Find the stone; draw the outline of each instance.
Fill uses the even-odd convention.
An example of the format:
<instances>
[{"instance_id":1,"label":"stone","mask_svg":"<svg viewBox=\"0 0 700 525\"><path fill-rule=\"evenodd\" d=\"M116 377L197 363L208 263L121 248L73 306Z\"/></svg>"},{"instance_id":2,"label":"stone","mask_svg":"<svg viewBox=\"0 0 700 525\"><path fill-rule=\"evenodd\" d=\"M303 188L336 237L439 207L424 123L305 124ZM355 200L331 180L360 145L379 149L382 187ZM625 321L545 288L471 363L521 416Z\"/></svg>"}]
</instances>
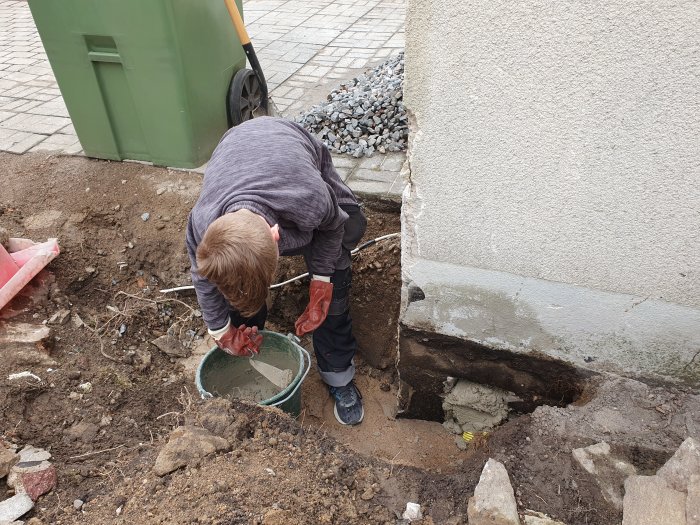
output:
<instances>
[{"instance_id":1,"label":"stone","mask_svg":"<svg viewBox=\"0 0 700 525\"><path fill-rule=\"evenodd\" d=\"M1 502L0 503L0 522L12 522L28 512L34 507L34 503L28 495L23 493L19 493Z\"/></svg>"},{"instance_id":2,"label":"stone","mask_svg":"<svg viewBox=\"0 0 700 525\"><path fill-rule=\"evenodd\" d=\"M21 492L27 494L34 502L41 496L51 491L56 486L57 480L57 473L55 467L47 461L42 461L37 464L35 462L19 463L13 468L10 477L8 477L8 485L12 485L17 493Z\"/></svg>"},{"instance_id":3,"label":"stone","mask_svg":"<svg viewBox=\"0 0 700 525\"><path fill-rule=\"evenodd\" d=\"M331 103L323 103L313 107L307 112L297 117L296 121L318 137L333 152L346 152L357 158L363 155L371 156L375 150L370 148L375 144L379 144L379 134L387 130L402 131L407 121L407 116L402 101L402 90L404 66L403 52L332 91L327 98ZM334 139L338 136L343 137L343 146ZM365 143L360 145L357 140L362 137ZM357 149L361 146L362 151L358 154ZM404 145L398 149L406 149Z\"/></svg>"},{"instance_id":4,"label":"stone","mask_svg":"<svg viewBox=\"0 0 700 525\"><path fill-rule=\"evenodd\" d=\"M53 314L49 319L48 322L49 325L64 325L68 320L70 316L70 310L65 309L61 309Z\"/></svg>"},{"instance_id":5,"label":"stone","mask_svg":"<svg viewBox=\"0 0 700 525\"><path fill-rule=\"evenodd\" d=\"M99 427L92 423L85 421L81 421L63 432L69 441L80 441L84 443L91 443L97 435L99 431Z\"/></svg>"},{"instance_id":6,"label":"stone","mask_svg":"<svg viewBox=\"0 0 700 525\"><path fill-rule=\"evenodd\" d=\"M525 525L565 525L563 522L555 520L546 515L542 513L530 510L525 510L524 513L523 520Z\"/></svg>"},{"instance_id":7,"label":"stone","mask_svg":"<svg viewBox=\"0 0 700 525\"><path fill-rule=\"evenodd\" d=\"M680 446L673 456L657 471L657 475L665 480L670 487L677 491L686 492L691 475L700 473L700 445L695 439L688 437Z\"/></svg>"},{"instance_id":8,"label":"stone","mask_svg":"<svg viewBox=\"0 0 700 525\"><path fill-rule=\"evenodd\" d=\"M470 525L520 525L520 521L513 489L507 471L502 463L490 458L485 465L473 495L468 501L468 517Z\"/></svg>"},{"instance_id":9,"label":"stone","mask_svg":"<svg viewBox=\"0 0 700 525\"><path fill-rule=\"evenodd\" d=\"M81 328L85 325L80 316L76 314L72 314L71 317L72 325L76 328Z\"/></svg>"},{"instance_id":10,"label":"stone","mask_svg":"<svg viewBox=\"0 0 700 525\"><path fill-rule=\"evenodd\" d=\"M372 500L374 497L374 492L371 488L367 488L360 496L362 500L367 501Z\"/></svg>"},{"instance_id":11,"label":"stone","mask_svg":"<svg viewBox=\"0 0 700 525\"><path fill-rule=\"evenodd\" d=\"M409 521L409 522L421 520L423 519L423 517L420 504L411 502L407 502L406 507L403 513L402 518Z\"/></svg>"},{"instance_id":12,"label":"stone","mask_svg":"<svg viewBox=\"0 0 700 525\"><path fill-rule=\"evenodd\" d=\"M214 435L205 429L193 426L185 426L176 428L171 434L168 443L161 449L154 466L154 472L159 476L163 476L185 466L198 464L201 459L216 452L230 450L230 445L226 439Z\"/></svg>"},{"instance_id":13,"label":"stone","mask_svg":"<svg viewBox=\"0 0 700 525\"><path fill-rule=\"evenodd\" d=\"M636 468L622 459L613 457L608 443L602 442L588 447L576 449L572 451L573 458L582 468L592 475L603 494L604 498L616 508L622 511L624 482L627 477L637 474Z\"/></svg>"},{"instance_id":14,"label":"stone","mask_svg":"<svg viewBox=\"0 0 700 525\"><path fill-rule=\"evenodd\" d=\"M622 525L686 525L686 495L669 487L664 479L658 476L639 476L635 475L628 478L625 482L625 493L623 503L623 520Z\"/></svg>"},{"instance_id":15,"label":"stone","mask_svg":"<svg viewBox=\"0 0 700 525\"><path fill-rule=\"evenodd\" d=\"M84 502L80 499L75 499L73 503L73 507L77 510L81 510L84 504Z\"/></svg>"},{"instance_id":16,"label":"stone","mask_svg":"<svg viewBox=\"0 0 700 525\"><path fill-rule=\"evenodd\" d=\"M10 472L13 466L20 460L20 456L16 453L14 449L5 447L0 444L0 478L6 477Z\"/></svg>"},{"instance_id":17,"label":"stone","mask_svg":"<svg viewBox=\"0 0 700 525\"><path fill-rule=\"evenodd\" d=\"M44 449L39 448L29 445L28 445L19 451L20 460L22 463L29 462L46 461L52 458L52 454Z\"/></svg>"},{"instance_id":18,"label":"stone","mask_svg":"<svg viewBox=\"0 0 700 525\"><path fill-rule=\"evenodd\" d=\"M6 323L0 322L0 348L2 348L3 355L13 353L20 351L39 351L49 356L53 343L53 334L51 328L42 324L35 324L19 322L10 322Z\"/></svg>"},{"instance_id":19,"label":"stone","mask_svg":"<svg viewBox=\"0 0 700 525\"><path fill-rule=\"evenodd\" d=\"M190 352L180 342L178 338L169 334L166 334L150 342L164 353L172 357L187 357Z\"/></svg>"},{"instance_id":20,"label":"stone","mask_svg":"<svg viewBox=\"0 0 700 525\"><path fill-rule=\"evenodd\" d=\"M145 222L148 221L150 217L150 213L146 212L141 215L142 222L143 221Z\"/></svg>"},{"instance_id":21,"label":"stone","mask_svg":"<svg viewBox=\"0 0 700 525\"><path fill-rule=\"evenodd\" d=\"M688 482L686 502L686 515L687 525L700 525L700 474L693 474Z\"/></svg>"}]
</instances>

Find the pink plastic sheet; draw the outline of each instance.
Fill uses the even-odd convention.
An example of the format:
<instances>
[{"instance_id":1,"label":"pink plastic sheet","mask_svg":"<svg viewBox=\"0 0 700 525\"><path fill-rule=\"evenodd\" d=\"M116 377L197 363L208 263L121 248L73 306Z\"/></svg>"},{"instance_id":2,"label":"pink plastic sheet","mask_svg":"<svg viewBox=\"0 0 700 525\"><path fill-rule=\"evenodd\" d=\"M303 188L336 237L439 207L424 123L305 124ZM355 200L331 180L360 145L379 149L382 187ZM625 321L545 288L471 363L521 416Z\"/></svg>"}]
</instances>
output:
<instances>
[{"instance_id":1,"label":"pink plastic sheet","mask_svg":"<svg viewBox=\"0 0 700 525\"><path fill-rule=\"evenodd\" d=\"M29 239L17 238L11 238L9 242L9 253L0 245L0 309L7 305L13 297L19 293L44 267L60 253L57 239L53 238L43 243L35 243Z\"/></svg>"}]
</instances>

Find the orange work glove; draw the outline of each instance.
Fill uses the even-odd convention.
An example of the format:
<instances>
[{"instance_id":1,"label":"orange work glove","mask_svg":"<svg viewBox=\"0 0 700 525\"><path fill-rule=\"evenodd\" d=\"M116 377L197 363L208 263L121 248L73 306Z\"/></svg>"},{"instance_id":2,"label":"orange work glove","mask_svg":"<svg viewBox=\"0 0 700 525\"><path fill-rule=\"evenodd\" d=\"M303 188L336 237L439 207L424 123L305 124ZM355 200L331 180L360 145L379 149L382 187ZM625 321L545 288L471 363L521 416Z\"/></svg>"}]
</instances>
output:
<instances>
[{"instance_id":1,"label":"orange work glove","mask_svg":"<svg viewBox=\"0 0 700 525\"><path fill-rule=\"evenodd\" d=\"M237 329L229 322L223 329L215 331L209 331L217 344L221 349L230 355L244 357L250 357L258 353L263 337L258 331L258 327L249 327L242 325Z\"/></svg>"},{"instance_id":2,"label":"orange work glove","mask_svg":"<svg viewBox=\"0 0 700 525\"><path fill-rule=\"evenodd\" d=\"M315 278L310 282L309 295L309 303L305 310L295 323L296 335L300 337L316 329L323 323L327 316L332 299L333 291L333 283Z\"/></svg>"}]
</instances>

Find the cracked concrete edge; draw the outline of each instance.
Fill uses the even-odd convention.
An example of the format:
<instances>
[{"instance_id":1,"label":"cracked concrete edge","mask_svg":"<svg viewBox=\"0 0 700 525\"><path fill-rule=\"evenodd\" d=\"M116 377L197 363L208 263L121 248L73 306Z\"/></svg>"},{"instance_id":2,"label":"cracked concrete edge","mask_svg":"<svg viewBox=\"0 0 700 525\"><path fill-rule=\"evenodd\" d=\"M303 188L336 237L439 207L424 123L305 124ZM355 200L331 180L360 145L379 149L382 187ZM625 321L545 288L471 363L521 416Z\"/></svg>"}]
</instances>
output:
<instances>
[{"instance_id":1,"label":"cracked concrete edge","mask_svg":"<svg viewBox=\"0 0 700 525\"><path fill-rule=\"evenodd\" d=\"M418 258L404 264L403 308L401 318L402 325L479 343L492 348L521 353L538 353L595 372L611 372L625 377L683 384L696 384L700 377L700 364L697 355L700 344L700 310L654 299L639 302L640 297L597 290L490 270L460 266ZM409 285L420 289L424 298L409 303L406 297ZM404 252L409 241L404 237ZM638 301L636 308L629 307Z\"/></svg>"}]
</instances>

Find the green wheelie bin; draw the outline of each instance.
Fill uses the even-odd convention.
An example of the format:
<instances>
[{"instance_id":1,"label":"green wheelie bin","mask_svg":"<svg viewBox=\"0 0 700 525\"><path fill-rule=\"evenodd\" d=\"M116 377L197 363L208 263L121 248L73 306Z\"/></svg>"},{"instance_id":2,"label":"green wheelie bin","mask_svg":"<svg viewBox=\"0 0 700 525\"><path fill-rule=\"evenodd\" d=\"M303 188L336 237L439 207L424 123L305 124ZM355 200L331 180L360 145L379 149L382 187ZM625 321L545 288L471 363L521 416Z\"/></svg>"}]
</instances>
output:
<instances>
[{"instance_id":1,"label":"green wheelie bin","mask_svg":"<svg viewBox=\"0 0 700 525\"><path fill-rule=\"evenodd\" d=\"M29 0L29 6L80 142L87 156L115 160L138 160L171 167L194 168L206 163L229 124L227 114L227 94L234 74L246 66L246 56L235 31L223 0ZM236 0L240 10L242 0Z\"/></svg>"}]
</instances>

